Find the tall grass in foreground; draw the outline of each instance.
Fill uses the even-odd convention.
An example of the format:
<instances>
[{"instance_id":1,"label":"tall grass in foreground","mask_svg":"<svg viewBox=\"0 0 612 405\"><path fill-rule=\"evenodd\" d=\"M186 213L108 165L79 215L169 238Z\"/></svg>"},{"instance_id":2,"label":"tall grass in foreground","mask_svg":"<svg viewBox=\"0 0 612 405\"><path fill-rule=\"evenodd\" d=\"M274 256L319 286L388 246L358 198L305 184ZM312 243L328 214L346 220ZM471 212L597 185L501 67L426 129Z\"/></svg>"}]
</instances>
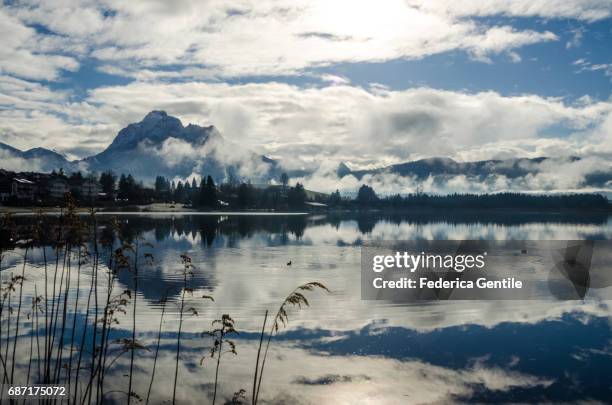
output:
<instances>
[{"instance_id":1,"label":"tall grass in foreground","mask_svg":"<svg viewBox=\"0 0 612 405\"><path fill-rule=\"evenodd\" d=\"M194 291L193 289L187 287L189 278L194 276L193 270L194 268L191 257L186 254L182 254L181 256L183 285L181 291L181 297L179 307L179 322L176 347L176 356L174 380L173 388L172 403L176 404L176 394L179 371L179 365L181 345L181 336L183 323L185 312L187 312L193 316L197 316L198 314L197 310L191 305L187 310L185 306L190 303L186 299L186 295L193 297ZM201 299L207 299L214 301L213 297L208 295L203 295Z\"/></svg>"},{"instance_id":2,"label":"tall grass in foreground","mask_svg":"<svg viewBox=\"0 0 612 405\"><path fill-rule=\"evenodd\" d=\"M229 353L237 355L236 346L235 342L227 338L227 335L238 334L234 326L234 321L229 314L224 314L221 319L217 319L212 322L213 330L205 332L207 334L213 337L213 346L210 350L210 357L214 359L216 355L216 362L213 397L212 404L214 405L216 401L219 372L222 355ZM230 347L228 350L224 351L224 344Z\"/></svg>"},{"instance_id":3,"label":"tall grass in foreground","mask_svg":"<svg viewBox=\"0 0 612 405\"><path fill-rule=\"evenodd\" d=\"M150 348L140 340L137 325L139 280L144 267L153 265L153 246L138 236L129 236L116 218L101 228L94 209L90 209L88 215L79 215L73 199L69 198L59 217L46 217L39 213L29 225L18 227L8 213L0 222L0 271L2 275L0 292L0 403L18 403L3 396L7 385L42 384L67 386L70 396L60 402L71 404L96 404L119 398L126 402L149 402L156 375L166 308L169 303L176 304L179 318L175 346L172 403L177 403L184 317L199 315L192 300L199 299L214 301L210 295L199 295L189 287L189 280L194 276L192 260L187 254L180 255L181 291L167 291L163 301L156 340ZM287 312L290 307L301 308L310 304L303 293L317 289L328 290L323 284L314 282L299 286L281 304L267 333L268 312L266 311L259 341L253 382L251 403L257 404L262 386L264 369L272 337L289 322ZM204 333L214 340L208 354L214 361L214 382L212 386L212 404L219 400L220 372L223 354L237 355L236 344L230 337L238 334L231 315L225 314L212 323L213 329ZM153 359L151 370L135 367L137 351L151 352ZM107 377L125 371L124 387L108 385ZM240 388L232 398L222 399L234 403L247 402L246 391ZM4 274L7 258L19 260L15 274ZM129 288L121 289L117 278L124 272L131 281ZM146 392L138 393L134 382L137 378L148 382ZM56 404L58 399L41 400L45 404ZM33 296L28 297L27 286L33 286ZM123 338L116 338L120 330L127 331ZM156 403L171 398L155 398ZM178 297L174 300L169 300L170 293ZM120 360L129 356L122 364Z\"/></svg>"},{"instance_id":4,"label":"tall grass in foreground","mask_svg":"<svg viewBox=\"0 0 612 405\"><path fill-rule=\"evenodd\" d=\"M327 292L331 291L323 284L319 282L309 282L298 287L287 296L280 306L272 323L267 339L263 356L261 359L261 366L259 361L265 332L266 323L268 312L266 311L260 339L254 377L252 403L257 405L262 382L264 369L271 340L274 335L278 332L280 328L286 326L289 321L287 309L297 306L300 310L304 306L309 306L309 302L303 292L317 289L321 289Z\"/></svg>"}]
</instances>

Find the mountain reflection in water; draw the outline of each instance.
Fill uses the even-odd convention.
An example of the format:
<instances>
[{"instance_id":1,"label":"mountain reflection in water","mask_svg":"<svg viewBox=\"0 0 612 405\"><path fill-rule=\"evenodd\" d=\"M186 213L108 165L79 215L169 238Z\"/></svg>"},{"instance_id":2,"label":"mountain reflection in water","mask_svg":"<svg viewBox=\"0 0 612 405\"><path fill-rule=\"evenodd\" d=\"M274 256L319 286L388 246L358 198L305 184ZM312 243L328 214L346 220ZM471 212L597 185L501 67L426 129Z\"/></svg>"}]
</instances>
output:
<instances>
[{"instance_id":1,"label":"mountain reflection in water","mask_svg":"<svg viewBox=\"0 0 612 405\"><path fill-rule=\"evenodd\" d=\"M612 398L612 343L610 302L458 301L403 304L360 300L360 244L367 240L448 239L612 239L612 222L606 215L517 213L443 213L420 212L409 215L240 215L133 215L117 217L125 240L150 244L154 262L139 269L137 296L137 339L147 348L137 351L132 391L146 398L153 362L163 298L167 298L151 404L171 400L179 313L177 308L183 284L180 254L190 255L194 266L188 285L194 296L211 295L215 301L195 300L190 304L198 314L184 318L177 403L206 403L211 398L215 367L208 354L213 341L201 332L211 329L211 321L229 313L236 322L236 355L224 356L219 378L218 397L228 402L242 388L249 402L262 322L266 309L274 313L286 295L299 285L314 280L323 282L333 293L309 292L310 309L289 312L290 323L279 332L270 348L260 396L260 403L321 403L546 402L587 400L605 402ZM23 290L24 302L44 290L43 253L51 258L52 249L39 246L30 249ZM124 403L129 355L119 357L105 378L106 402ZM21 383L29 367L30 343L35 323L29 317L18 332L15 381ZM24 250L3 236L2 281L20 273ZM63 336L82 335L85 312L70 313ZM126 314L115 327L111 339L131 338L131 307L126 307ZM85 308L92 275L84 265L79 281L81 308ZM33 217L13 218L21 240L28 239ZM117 273L117 290L134 290L134 276L129 272ZM112 239L111 215L98 216L99 231ZM11 337L3 313L2 345ZM100 263L108 263L109 252L102 252ZM74 277L71 286L77 297Z\"/></svg>"}]
</instances>

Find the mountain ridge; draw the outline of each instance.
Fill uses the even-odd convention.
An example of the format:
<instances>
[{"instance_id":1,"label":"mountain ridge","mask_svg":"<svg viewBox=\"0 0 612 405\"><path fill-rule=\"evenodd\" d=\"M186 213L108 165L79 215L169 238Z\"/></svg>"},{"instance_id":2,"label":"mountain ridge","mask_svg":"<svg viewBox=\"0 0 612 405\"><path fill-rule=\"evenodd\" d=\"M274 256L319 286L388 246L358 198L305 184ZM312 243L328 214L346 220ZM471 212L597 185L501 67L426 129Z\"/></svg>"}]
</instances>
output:
<instances>
[{"instance_id":1,"label":"mountain ridge","mask_svg":"<svg viewBox=\"0 0 612 405\"><path fill-rule=\"evenodd\" d=\"M145 181L151 181L159 174L171 178L188 178L197 175L210 175L217 180L237 179L265 183L272 179L278 179L282 170L280 162L244 148L225 139L215 126L183 125L181 120L161 110L152 110L141 121L129 124L118 132L111 143L101 152L83 159L70 161L64 155L46 148L38 147L23 151L0 141L0 168L11 170L15 167L3 167L3 161L16 166L28 164L33 168L19 171L50 171L62 168L66 171L87 170L100 172L110 170L119 173L129 173ZM475 178L483 178L489 175L501 175L514 178L537 173L541 164L547 161L559 163L578 161L581 157L571 156L567 158L538 157L530 158L496 159L462 162L446 157L437 157L415 160L377 168L354 170L344 163L337 165L336 174L339 178L351 175L360 180L366 175L391 174L414 177L421 180L431 176L453 176L462 175ZM591 182L604 184L612 178L608 168L593 176ZM308 177L309 172L289 172L294 177Z\"/></svg>"},{"instance_id":2,"label":"mountain ridge","mask_svg":"<svg viewBox=\"0 0 612 405\"><path fill-rule=\"evenodd\" d=\"M350 170L346 164L341 163L337 170L339 177L352 175L359 179L367 175L371 175L387 173L397 174L403 176L412 176L422 179L432 175L447 175L452 176L461 175L477 177L488 174L497 174L512 178L520 177L538 170L537 166L546 161L574 161L582 159L576 156L565 158L541 157L529 158L495 159L462 162L446 157L437 157L427 158L385 166L379 168L359 170Z\"/></svg>"},{"instance_id":3,"label":"mountain ridge","mask_svg":"<svg viewBox=\"0 0 612 405\"><path fill-rule=\"evenodd\" d=\"M2 161L0 161L0 168L6 168L2 163L8 161L11 163L18 165L23 164L19 160L29 163L31 171L44 171L49 172L61 167L67 170L76 170L77 162L70 161L63 155L55 151L41 147L32 148L24 151L2 142L0 142L0 152L2 152ZM16 158L18 162L10 162L11 157L14 161Z\"/></svg>"},{"instance_id":4,"label":"mountain ridge","mask_svg":"<svg viewBox=\"0 0 612 405\"><path fill-rule=\"evenodd\" d=\"M232 176L245 179L247 174L254 174L256 180L267 180L271 177L278 177L278 162L263 155L259 155L225 139L214 125L200 126L191 123L185 126L179 119L161 110L152 110L141 121L129 124L118 132L111 143L100 153L77 160L70 160L56 152L45 148L39 147L24 151L4 143L0 142L0 152L4 152L13 167L3 167L7 169L14 169L18 166L31 166L26 169L17 171L44 171L48 172L62 168L66 171L84 170L99 171L112 170L117 173L130 173L137 177L146 181L151 181L158 175L187 178L196 175L211 175L218 180ZM256 178L259 172L262 178Z\"/></svg>"}]
</instances>

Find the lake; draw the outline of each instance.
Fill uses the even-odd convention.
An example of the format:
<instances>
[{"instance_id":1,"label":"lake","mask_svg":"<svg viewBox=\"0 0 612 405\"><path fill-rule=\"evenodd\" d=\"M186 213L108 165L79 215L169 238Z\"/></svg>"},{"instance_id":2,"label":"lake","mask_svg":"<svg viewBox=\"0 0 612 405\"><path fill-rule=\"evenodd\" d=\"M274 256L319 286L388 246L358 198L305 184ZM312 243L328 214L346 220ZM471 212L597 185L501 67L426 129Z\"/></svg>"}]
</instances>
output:
<instances>
[{"instance_id":1,"label":"lake","mask_svg":"<svg viewBox=\"0 0 612 405\"><path fill-rule=\"evenodd\" d=\"M416 212L409 214L259 215L208 214L102 215L75 219L86 233L96 229L97 243L90 237L82 240L66 231L67 244L57 245L58 218L15 217L3 228L1 274L5 293L12 277L23 273L25 277L3 301L0 353L4 359L6 380L25 385L46 380L69 385L71 401L125 403L131 383L132 402L172 403L212 403L217 373L216 403L251 402L262 327L267 310L266 334L283 300L298 286L317 281L329 289L301 290L310 306L287 307L288 320L271 338L258 398L259 403L312 404L494 402L608 402L612 396L612 362L611 301L451 301L404 303L360 300L360 247L364 241L432 239L550 240L563 239L612 239L612 219L603 214L584 214ZM231 317L235 331L224 336L220 363L210 334L225 313ZM113 315L104 317L105 302L113 300ZM32 306L32 296L44 297ZM267 334L259 357L264 356ZM43 240L31 245L30 238Z\"/></svg>"}]
</instances>

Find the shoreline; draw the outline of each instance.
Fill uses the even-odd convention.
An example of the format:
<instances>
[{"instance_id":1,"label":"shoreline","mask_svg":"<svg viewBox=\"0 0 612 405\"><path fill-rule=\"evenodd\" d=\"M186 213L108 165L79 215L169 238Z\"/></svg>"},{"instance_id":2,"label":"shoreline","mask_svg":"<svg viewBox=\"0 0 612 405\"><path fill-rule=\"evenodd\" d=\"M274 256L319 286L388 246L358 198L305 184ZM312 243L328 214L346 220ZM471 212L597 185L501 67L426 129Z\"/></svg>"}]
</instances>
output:
<instances>
[{"instance_id":1,"label":"shoreline","mask_svg":"<svg viewBox=\"0 0 612 405\"><path fill-rule=\"evenodd\" d=\"M92 208L96 211L96 215L140 215L144 214L157 215L230 215L234 216L241 215L307 215L311 212L301 211L286 211L254 210L203 211L187 207L183 207L171 204L156 203L148 205L112 206L77 207L77 214L82 215L89 215ZM66 209L58 206L54 207L36 207L30 206L26 207L0 206L0 215L8 213L17 216L27 216L34 215L39 211L44 215L60 215Z\"/></svg>"},{"instance_id":2,"label":"shoreline","mask_svg":"<svg viewBox=\"0 0 612 405\"><path fill-rule=\"evenodd\" d=\"M421 213L425 214L458 213L508 214L541 214L549 216L568 214L601 215L612 215L612 209L580 209L572 208L562 209L493 207L485 209L479 208L450 208L421 207L406 209L328 209L295 211L251 210L230 210L226 211L220 210L207 211L163 203L156 203L148 205L77 207L77 213L81 215L90 214L91 207L95 209L97 215L141 215L145 214L156 215L210 215L214 216L223 215L237 216L242 215L294 215L299 216L315 214L412 214ZM29 206L25 207L5 206L0 205L0 215L9 214L19 216L34 215L40 211L43 215L59 215L66 210L61 207L41 207Z\"/></svg>"},{"instance_id":3,"label":"shoreline","mask_svg":"<svg viewBox=\"0 0 612 405\"><path fill-rule=\"evenodd\" d=\"M96 211L96 216L108 216L112 215L129 216L165 216L169 215L186 216L272 216L306 216L312 214L308 212L281 212L259 211L246 211L242 212L236 211ZM38 213L29 211L10 212L10 214L17 217L34 216ZM56 211L43 211L41 215L50 216L59 216L63 212L55 210ZM81 216L90 215L90 211L77 210L77 215ZM2 211L0 208L0 215L8 213L10 211Z\"/></svg>"}]
</instances>

